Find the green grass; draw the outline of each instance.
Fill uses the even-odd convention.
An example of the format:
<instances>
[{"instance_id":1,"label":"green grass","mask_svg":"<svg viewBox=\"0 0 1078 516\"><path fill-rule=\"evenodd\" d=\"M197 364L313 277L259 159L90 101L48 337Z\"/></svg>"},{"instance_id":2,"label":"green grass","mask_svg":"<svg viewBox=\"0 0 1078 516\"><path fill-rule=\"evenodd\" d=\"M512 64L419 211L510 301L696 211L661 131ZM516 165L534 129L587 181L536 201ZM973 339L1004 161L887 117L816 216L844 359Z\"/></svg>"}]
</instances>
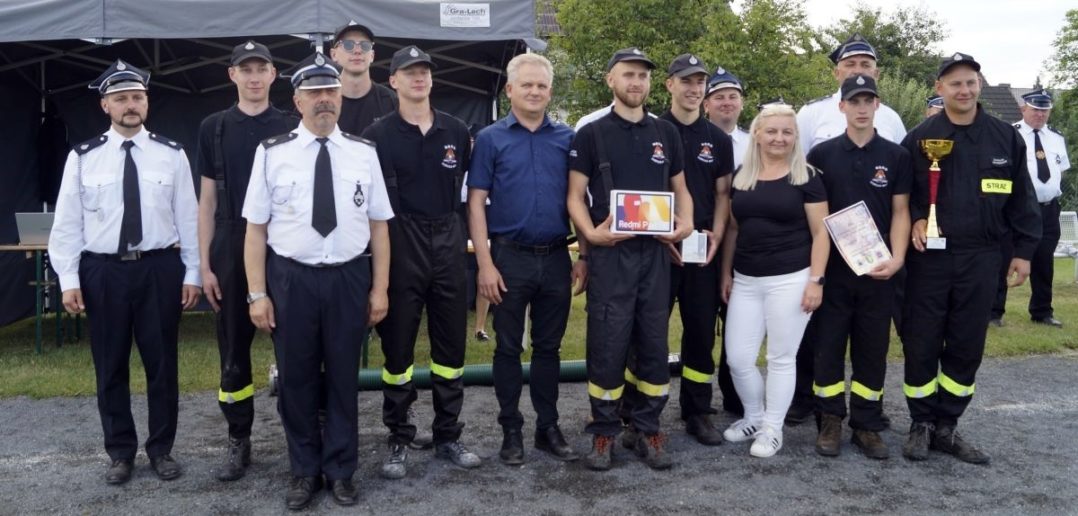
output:
<instances>
[{"instance_id":1,"label":"green grass","mask_svg":"<svg viewBox=\"0 0 1078 516\"><path fill-rule=\"evenodd\" d=\"M55 345L55 318L48 317L44 325L44 352L39 355L34 352L34 320L30 318L0 329L0 398L24 395L36 398L63 396L92 395L96 389L84 319L82 340L65 342L59 349ZM1010 356L1050 353L1078 347L1078 285L1074 281L1073 260L1057 258L1053 305L1057 317L1067 325L1063 330L1030 323L1026 308L1030 293L1028 283L1009 294L1005 327L989 329L986 352L990 356ZM193 313L184 315L181 325L179 348L179 376L181 393L216 389L219 381L219 357L216 345L213 317L207 313ZM563 342L562 359L584 359L585 316L583 295L574 298L569 325ZM274 362L272 345L267 335L259 334L252 347L255 387L266 387L268 366ZM469 340L466 359L469 364L490 363L493 352L493 340L486 343ZM145 392L145 382L137 351L132 351L132 391ZM429 352L424 321L421 327L416 353L417 366L429 365ZM680 349L681 324L676 312L670 323L670 348L674 352ZM372 339L368 366L380 368L383 362L377 339ZM890 355L894 359L901 358L901 344L893 334ZM64 318L69 333L73 332L73 320ZM474 326L474 313L469 315L469 336ZM490 317L486 328L490 331Z\"/></svg>"}]
</instances>

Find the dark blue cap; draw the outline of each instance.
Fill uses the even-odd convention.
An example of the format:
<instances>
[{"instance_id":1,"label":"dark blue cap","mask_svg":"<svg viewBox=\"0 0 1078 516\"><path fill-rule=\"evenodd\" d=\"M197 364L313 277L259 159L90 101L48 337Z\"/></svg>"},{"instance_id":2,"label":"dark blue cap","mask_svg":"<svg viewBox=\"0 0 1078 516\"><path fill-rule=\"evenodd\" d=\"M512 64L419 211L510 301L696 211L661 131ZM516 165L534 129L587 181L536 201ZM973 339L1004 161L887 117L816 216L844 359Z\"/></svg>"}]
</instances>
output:
<instances>
[{"instance_id":1,"label":"dark blue cap","mask_svg":"<svg viewBox=\"0 0 1078 516\"><path fill-rule=\"evenodd\" d=\"M281 77L290 79L292 85L295 90L301 90L334 88L342 86L339 79L339 69L337 64L320 52L316 52L298 63L293 68L281 73Z\"/></svg>"},{"instance_id":2,"label":"dark blue cap","mask_svg":"<svg viewBox=\"0 0 1078 516\"><path fill-rule=\"evenodd\" d=\"M392 57L389 70L390 75L394 74L397 70L421 63L425 63L432 69L437 67L432 60L430 55L413 45L411 45L400 49L395 52Z\"/></svg>"},{"instance_id":3,"label":"dark blue cap","mask_svg":"<svg viewBox=\"0 0 1078 516\"><path fill-rule=\"evenodd\" d=\"M707 90L705 97L720 89L733 88L738 90L744 94L743 86L740 80L733 74L722 67L718 67L710 77Z\"/></svg>"},{"instance_id":4,"label":"dark blue cap","mask_svg":"<svg viewBox=\"0 0 1078 516\"><path fill-rule=\"evenodd\" d=\"M112 93L131 90L147 90L150 74L119 59L96 79L87 86L91 89L97 89L102 96Z\"/></svg>"},{"instance_id":5,"label":"dark blue cap","mask_svg":"<svg viewBox=\"0 0 1078 516\"><path fill-rule=\"evenodd\" d=\"M687 53L678 56L673 60L668 68L668 77L685 77L696 74L708 74L706 66L700 58L693 54Z\"/></svg>"},{"instance_id":6,"label":"dark blue cap","mask_svg":"<svg viewBox=\"0 0 1078 516\"><path fill-rule=\"evenodd\" d=\"M937 80L941 77L952 67L960 64L964 64L972 67L974 71L980 72L982 66L970 55L959 52L956 53L944 59L939 66L937 76Z\"/></svg>"},{"instance_id":7,"label":"dark blue cap","mask_svg":"<svg viewBox=\"0 0 1078 516\"><path fill-rule=\"evenodd\" d=\"M933 108L943 108L944 106L943 98L938 95L932 95L926 99L926 107Z\"/></svg>"},{"instance_id":8,"label":"dark blue cap","mask_svg":"<svg viewBox=\"0 0 1078 516\"><path fill-rule=\"evenodd\" d=\"M1053 108L1052 97L1048 90L1044 89L1032 91L1021 96L1022 100L1028 105L1036 109L1043 109L1045 110Z\"/></svg>"},{"instance_id":9,"label":"dark blue cap","mask_svg":"<svg viewBox=\"0 0 1078 516\"><path fill-rule=\"evenodd\" d=\"M645 55L643 51L635 47L631 47L616 51L609 60L606 68L608 72L619 62L641 62L650 69L656 68L656 65Z\"/></svg>"},{"instance_id":10,"label":"dark blue cap","mask_svg":"<svg viewBox=\"0 0 1078 516\"><path fill-rule=\"evenodd\" d=\"M877 57L874 49L859 33L855 33L833 51L829 56L833 63L837 63L846 58L858 55L866 55L872 57L875 61Z\"/></svg>"},{"instance_id":11,"label":"dark blue cap","mask_svg":"<svg viewBox=\"0 0 1078 516\"><path fill-rule=\"evenodd\" d=\"M841 100L848 100L861 93L869 93L876 97L879 96L876 85L876 81L870 76L862 74L858 74L848 77L841 85Z\"/></svg>"}]
</instances>

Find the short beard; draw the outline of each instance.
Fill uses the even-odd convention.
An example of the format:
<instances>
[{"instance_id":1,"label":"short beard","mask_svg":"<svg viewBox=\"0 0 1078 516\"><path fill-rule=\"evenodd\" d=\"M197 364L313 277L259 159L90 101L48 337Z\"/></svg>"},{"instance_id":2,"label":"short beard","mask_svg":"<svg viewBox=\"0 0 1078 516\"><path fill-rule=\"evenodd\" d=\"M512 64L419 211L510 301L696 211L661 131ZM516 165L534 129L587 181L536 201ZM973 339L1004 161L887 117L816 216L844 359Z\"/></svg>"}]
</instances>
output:
<instances>
[{"instance_id":1,"label":"short beard","mask_svg":"<svg viewBox=\"0 0 1078 516\"><path fill-rule=\"evenodd\" d=\"M134 124L130 124L125 122L126 114L113 121L115 124L121 127L133 129L142 126L144 122L144 118L140 115L136 113L128 113L137 117L138 117L138 122Z\"/></svg>"},{"instance_id":2,"label":"short beard","mask_svg":"<svg viewBox=\"0 0 1078 516\"><path fill-rule=\"evenodd\" d=\"M626 97L628 97L627 91L624 95L620 92L614 89L614 94L617 99L625 106L633 109L641 107L646 99L646 95L642 96L640 101L635 103Z\"/></svg>"}]
</instances>

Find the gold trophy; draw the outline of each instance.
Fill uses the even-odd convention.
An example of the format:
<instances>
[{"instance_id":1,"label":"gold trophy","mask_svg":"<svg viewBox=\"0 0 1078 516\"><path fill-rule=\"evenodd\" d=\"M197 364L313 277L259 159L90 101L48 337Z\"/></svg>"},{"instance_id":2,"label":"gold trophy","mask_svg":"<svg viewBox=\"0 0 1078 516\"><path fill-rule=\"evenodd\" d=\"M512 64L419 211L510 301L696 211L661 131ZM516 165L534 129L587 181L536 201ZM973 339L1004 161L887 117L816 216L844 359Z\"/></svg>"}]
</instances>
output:
<instances>
[{"instance_id":1,"label":"gold trophy","mask_svg":"<svg viewBox=\"0 0 1078 516\"><path fill-rule=\"evenodd\" d=\"M939 160L947 156L952 152L954 141L941 139L926 139L919 142L924 153L932 162L929 168L929 193L930 209L927 224L926 234L927 238L926 249L946 249L946 238L941 236L936 216L936 204L940 174Z\"/></svg>"}]
</instances>

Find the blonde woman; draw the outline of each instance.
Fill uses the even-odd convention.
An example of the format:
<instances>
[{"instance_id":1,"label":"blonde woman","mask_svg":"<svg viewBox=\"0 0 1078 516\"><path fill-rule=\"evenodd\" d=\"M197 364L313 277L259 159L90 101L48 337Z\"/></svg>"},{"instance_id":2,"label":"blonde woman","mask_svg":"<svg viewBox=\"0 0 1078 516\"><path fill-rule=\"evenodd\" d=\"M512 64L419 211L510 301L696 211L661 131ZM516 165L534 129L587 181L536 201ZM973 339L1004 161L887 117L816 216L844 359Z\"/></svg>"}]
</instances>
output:
<instances>
[{"instance_id":1,"label":"blonde woman","mask_svg":"<svg viewBox=\"0 0 1078 516\"><path fill-rule=\"evenodd\" d=\"M754 441L749 453L758 457L771 457L782 447L782 424L794 394L796 353L811 314L821 303L829 242L823 219L828 213L825 190L817 170L806 163L798 135L795 110L784 104L771 104L763 108L750 127L750 140L743 164L734 177L732 187L732 214L725 237L721 282L722 296L729 306L726 330L728 359L735 388L744 405L744 416L724 432L724 437L731 442ZM755 363L765 335L767 339L767 385Z\"/></svg>"}]
</instances>

